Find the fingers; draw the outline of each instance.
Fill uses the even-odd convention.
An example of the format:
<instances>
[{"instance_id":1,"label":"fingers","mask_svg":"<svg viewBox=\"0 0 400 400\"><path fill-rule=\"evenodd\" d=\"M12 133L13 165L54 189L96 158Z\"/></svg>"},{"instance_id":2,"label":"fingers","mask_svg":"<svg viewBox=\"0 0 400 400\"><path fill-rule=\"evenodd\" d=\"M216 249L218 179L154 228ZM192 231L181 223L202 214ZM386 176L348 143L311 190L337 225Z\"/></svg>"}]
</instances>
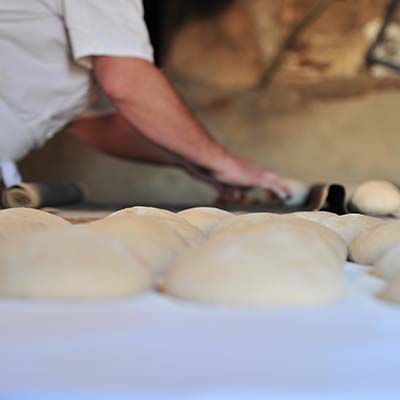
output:
<instances>
[{"instance_id":1,"label":"fingers","mask_svg":"<svg viewBox=\"0 0 400 400\"><path fill-rule=\"evenodd\" d=\"M284 200L290 197L291 193L290 189L289 188L283 179L277 175L269 173L264 177L262 187L263 187L269 190L279 197L280 199Z\"/></svg>"},{"instance_id":2,"label":"fingers","mask_svg":"<svg viewBox=\"0 0 400 400\"><path fill-rule=\"evenodd\" d=\"M243 196L239 189L245 190L252 187L257 187L265 189L272 192L281 199L286 199L290 197L290 190L284 179L274 173L270 172L247 160L239 159L234 159L234 163L231 164L227 170L220 172L213 172L197 166L189 162L183 164L189 174L198 179L208 183L220 193L220 200L224 199L228 202L244 202Z\"/></svg>"},{"instance_id":3,"label":"fingers","mask_svg":"<svg viewBox=\"0 0 400 400\"><path fill-rule=\"evenodd\" d=\"M220 192L217 198L216 202L219 204L229 205L240 204L246 204L246 201L245 190L239 188L233 187L229 187L225 186L224 190Z\"/></svg>"},{"instance_id":4,"label":"fingers","mask_svg":"<svg viewBox=\"0 0 400 400\"><path fill-rule=\"evenodd\" d=\"M258 172L257 177L256 174L242 175L237 174L233 177L221 176L222 175L216 176L217 180L224 183L227 187L231 186L232 188L236 187L245 190L252 187L257 187L265 189L272 192L277 196L282 199L286 199L291 196L290 190L286 184L284 180L277 175L270 172L264 172L260 173Z\"/></svg>"},{"instance_id":5,"label":"fingers","mask_svg":"<svg viewBox=\"0 0 400 400\"><path fill-rule=\"evenodd\" d=\"M282 199L286 199L291 196L290 190L284 179L276 174L270 171L265 169L254 163L250 161L244 160L240 160L239 165L240 168L234 172L238 173L237 177L241 175L242 181L243 186L247 186L260 187L270 191L280 198Z\"/></svg>"},{"instance_id":6,"label":"fingers","mask_svg":"<svg viewBox=\"0 0 400 400\"><path fill-rule=\"evenodd\" d=\"M204 182L207 183L214 188L217 192L223 192L226 186L224 183L218 181L210 172L191 163L187 162L186 162L182 164L184 168L189 175L196 179Z\"/></svg>"}]
</instances>

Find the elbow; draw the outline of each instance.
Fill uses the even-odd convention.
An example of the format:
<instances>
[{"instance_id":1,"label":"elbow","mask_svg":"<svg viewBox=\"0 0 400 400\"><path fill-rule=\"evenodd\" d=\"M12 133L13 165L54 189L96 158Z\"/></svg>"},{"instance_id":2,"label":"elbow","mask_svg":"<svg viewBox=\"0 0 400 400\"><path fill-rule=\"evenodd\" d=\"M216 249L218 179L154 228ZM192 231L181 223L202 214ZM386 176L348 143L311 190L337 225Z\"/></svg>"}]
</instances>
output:
<instances>
[{"instance_id":1,"label":"elbow","mask_svg":"<svg viewBox=\"0 0 400 400\"><path fill-rule=\"evenodd\" d=\"M124 101L131 89L131 84L127 80L126 68L122 65L121 65L111 57L97 57L95 60L95 72L96 78L99 84L108 97L114 102L117 101Z\"/></svg>"},{"instance_id":2,"label":"elbow","mask_svg":"<svg viewBox=\"0 0 400 400\"><path fill-rule=\"evenodd\" d=\"M111 74L102 78L99 82L103 90L108 97L113 101L123 101L127 99L128 93L126 82L122 77Z\"/></svg>"},{"instance_id":3,"label":"elbow","mask_svg":"<svg viewBox=\"0 0 400 400\"><path fill-rule=\"evenodd\" d=\"M135 92L139 92L143 90L144 78L149 76L149 69L154 68L154 66L147 61L136 59L106 57L98 57L95 63L96 78L104 91L111 100L119 102L131 99Z\"/></svg>"}]
</instances>

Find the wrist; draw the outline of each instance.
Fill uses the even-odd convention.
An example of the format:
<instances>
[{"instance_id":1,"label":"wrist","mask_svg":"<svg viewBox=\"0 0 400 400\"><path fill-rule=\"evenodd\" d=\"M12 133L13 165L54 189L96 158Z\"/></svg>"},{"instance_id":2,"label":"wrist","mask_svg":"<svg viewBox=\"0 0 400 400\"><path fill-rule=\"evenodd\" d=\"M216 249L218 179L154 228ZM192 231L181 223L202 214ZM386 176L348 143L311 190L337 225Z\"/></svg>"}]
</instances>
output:
<instances>
[{"instance_id":1,"label":"wrist","mask_svg":"<svg viewBox=\"0 0 400 400\"><path fill-rule=\"evenodd\" d=\"M234 156L230 153L222 148L209 157L209 164L207 167L215 173L218 173L226 171L233 168L235 164L235 156Z\"/></svg>"}]
</instances>

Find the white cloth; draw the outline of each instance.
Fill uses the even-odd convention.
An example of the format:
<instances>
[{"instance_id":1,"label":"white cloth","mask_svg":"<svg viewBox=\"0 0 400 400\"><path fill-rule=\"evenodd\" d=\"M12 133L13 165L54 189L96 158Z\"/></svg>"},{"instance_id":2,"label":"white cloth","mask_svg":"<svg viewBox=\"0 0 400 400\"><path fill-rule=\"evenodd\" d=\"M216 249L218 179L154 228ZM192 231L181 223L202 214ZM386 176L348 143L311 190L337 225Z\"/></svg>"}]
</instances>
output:
<instances>
[{"instance_id":1,"label":"white cloth","mask_svg":"<svg viewBox=\"0 0 400 400\"><path fill-rule=\"evenodd\" d=\"M153 53L143 16L142 0L0 0L0 162L12 160L17 161L34 148L40 146L64 126L87 110L94 104L99 104L97 97L93 100L93 94L97 91L93 76L91 56L100 55L136 57L153 62ZM102 110L110 111L109 103L105 105Z\"/></svg>"},{"instance_id":2,"label":"white cloth","mask_svg":"<svg viewBox=\"0 0 400 400\"><path fill-rule=\"evenodd\" d=\"M19 172L17 165L12 161L2 161L4 162L0 162L0 167L1 175L3 179L5 187L8 188L18 185L22 183L22 178Z\"/></svg>"},{"instance_id":3,"label":"white cloth","mask_svg":"<svg viewBox=\"0 0 400 400\"><path fill-rule=\"evenodd\" d=\"M400 327L399 308L382 303L373 297L384 283L369 275L367 268L348 263L344 269L349 282L348 298L337 304L312 308L282 307L259 310L233 309L180 301L154 292L142 297L117 301L89 302L37 302L25 299L0 301L0 398L10 400L310 400L398 400L400 391L399 373L400 367L399 347Z\"/></svg>"}]
</instances>

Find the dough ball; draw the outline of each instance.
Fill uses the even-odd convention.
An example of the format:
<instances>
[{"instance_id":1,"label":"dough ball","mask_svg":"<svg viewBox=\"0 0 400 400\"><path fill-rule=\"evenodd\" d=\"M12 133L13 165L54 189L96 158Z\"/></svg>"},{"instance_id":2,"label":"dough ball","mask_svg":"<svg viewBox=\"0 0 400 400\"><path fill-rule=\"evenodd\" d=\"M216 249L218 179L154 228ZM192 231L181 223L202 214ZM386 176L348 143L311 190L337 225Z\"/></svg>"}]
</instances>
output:
<instances>
[{"instance_id":1,"label":"dough ball","mask_svg":"<svg viewBox=\"0 0 400 400\"><path fill-rule=\"evenodd\" d=\"M342 262L346 262L348 255L348 249L346 244L344 240L336 233L330 229L318 223L309 220L301 219L295 219L288 217L282 216L281 224L285 223L288 226L285 228L294 232L299 236L306 235L315 239L313 240L321 240L325 242L338 258Z\"/></svg>"},{"instance_id":2,"label":"dough ball","mask_svg":"<svg viewBox=\"0 0 400 400\"><path fill-rule=\"evenodd\" d=\"M337 256L342 260L346 260L348 255L346 243L336 233L320 224L304 219L265 213L256 213L252 214L248 214L236 217L232 220L223 223L211 232L210 238L227 238L233 241L247 235L254 235L256 232L258 235L269 234L271 230L275 229L276 224L280 223L280 226L284 225L287 229L297 233L300 236L305 233L311 235L317 240L322 239L329 244Z\"/></svg>"},{"instance_id":3,"label":"dough ball","mask_svg":"<svg viewBox=\"0 0 400 400\"><path fill-rule=\"evenodd\" d=\"M128 208L121 210L109 215L107 218L112 218L117 216L120 217L146 216L161 217L177 219L177 214L167 210L151 207L145 207L135 206L137 207Z\"/></svg>"},{"instance_id":4,"label":"dough ball","mask_svg":"<svg viewBox=\"0 0 400 400\"><path fill-rule=\"evenodd\" d=\"M347 215L339 216L335 216L324 221L323 225L337 233L346 243L348 245L361 233L373 227L384 223L383 221L377 218L372 217L359 214L349 214Z\"/></svg>"},{"instance_id":5,"label":"dough ball","mask_svg":"<svg viewBox=\"0 0 400 400\"><path fill-rule=\"evenodd\" d=\"M94 232L106 235L126 245L132 253L144 260L155 273L162 273L171 261L175 257L188 249L189 247L199 245L206 239L204 234L199 230L186 222L173 219L150 216L140 217L126 217L122 215L111 218L106 218L84 226L83 229L87 229Z\"/></svg>"},{"instance_id":6,"label":"dough ball","mask_svg":"<svg viewBox=\"0 0 400 400\"><path fill-rule=\"evenodd\" d=\"M359 186L355 191L352 197L351 202L352 206L358 211L364 214L379 216L389 216L397 213L400 208L400 193L397 187L390 182L380 181L369 181Z\"/></svg>"},{"instance_id":7,"label":"dough ball","mask_svg":"<svg viewBox=\"0 0 400 400\"><path fill-rule=\"evenodd\" d=\"M400 276L398 273L396 276L389 280L386 286L382 292L380 293L378 297L382 300L392 303L396 303L399 304L400 302Z\"/></svg>"},{"instance_id":8,"label":"dough ball","mask_svg":"<svg viewBox=\"0 0 400 400\"><path fill-rule=\"evenodd\" d=\"M291 216L304 219L321 224L322 224L333 217L335 217L338 215L333 213L324 211L308 211L304 212L297 212L290 214L287 216Z\"/></svg>"},{"instance_id":9,"label":"dough ball","mask_svg":"<svg viewBox=\"0 0 400 400\"><path fill-rule=\"evenodd\" d=\"M296 229L291 229L287 222L274 219L269 230L238 237L234 240L227 238L212 239L200 248L194 249L175 260L165 274L164 289L167 293L180 299L231 306L252 307L287 306L308 306L336 302L344 293L345 284L343 262L324 240L317 238L307 230L301 233Z\"/></svg>"},{"instance_id":10,"label":"dough ball","mask_svg":"<svg viewBox=\"0 0 400 400\"><path fill-rule=\"evenodd\" d=\"M194 244L197 244L201 235L204 240L199 229L190 224L182 217L169 211L150 207L132 207L134 208L125 209L110 215L106 219L118 218L120 217L125 219L140 218L158 218L160 222L162 221L175 231L187 241ZM151 219L151 221L155 221L155 219Z\"/></svg>"},{"instance_id":11,"label":"dough ball","mask_svg":"<svg viewBox=\"0 0 400 400\"><path fill-rule=\"evenodd\" d=\"M400 275L400 243L393 247L380 258L375 265L375 269L382 278L390 280L396 276L396 275Z\"/></svg>"},{"instance_id":12,"label":"dough ball","mask_svg":"<svg viewBox=\"0 0 400 400\"><path fill-rule=\"evenodd\" d=\"M301 206L305 204L311 191L310 186L298 180L292 179L285 179L285 182L289 188L291 192L291 197L287 200L284 201L287 206Z\"/></svg>"},{"instance_id":13,"label":"dough ball","mask_svg":"<svg viewBox=\"0 0 400 400\"><path fill-rule=\"evenodd\" d=\"M198 207L185 210L178 213L178 216L184 218L187 222L201 230L203 233L207 234L223 221L234 218L233 214L226 211L215 208L203 207Z\"/></svg>"},{"instance_id":14,"label":"dough ball","mask_svg":"<svg viewBox=\"0 0 400 400\"><path fill-rule=\"evenodd\" d=\"M400 221L389 221L375 226L368 230L363 232L352 241L349 248L351 258L354 262L362 264L371 265L375 264L379 258L383 256L389 249L399 243L400 245Z\"/></svg>"},{"instance_id":15,"label":"dough ball","mask_svg":"<svg viewBox=\"0 0 400 400\"><path fill-rule=\"evenodd\" d=\"M288 214L296 217L305 219L316 222L330 229L340 236L345 241L347 245L362 232L384 222L377 218L372 217L359 214L349 214L341 216L328 212L296 212L298 213Z\"/></svg>"},{"instance_id":16,"label":"dough ball","mask_svg":"<svg viewBox=\"0 0 400 400\"><path fill-rule=\"evenodd\" d=\"M147 290L152 285L152 277L151 273L140 260L132 256L124 246L117 242L89 232L83 232L76 228L72 227L65 229L56 229L36 233L14 236L0 242L0 296L9 297L18 297L38 299L104 299L131 296Z\"/></svg>"},{"instance_id":17,"label":"dough ball","mask_svg":"<svg viewBox=\"0 0 400 400\"><path fill-rule=\"evenodd\" d=\"M43 211L27 208L13 208L13 209L0 210L0 239L6 238L9 235L35 231L41 231L52 228L70 225L67 221L59 217Z\"/></svg>"},{"instance_id":18,"label":"dough ball","mask_svg":"<svg viewBox=\"0 0 400 400\"><path fill-rule=\"evenodd\" d=\"M256 227L263 226L271 221L270 220L275 218L279 218L279 214L265 213L250 213L236 216L232 218L224 220L213 229L210 233L210 237L222 237L226 236L230 237L233 235L239 235L243 234L252 229Z\"/></svg>"}]
</instances>

